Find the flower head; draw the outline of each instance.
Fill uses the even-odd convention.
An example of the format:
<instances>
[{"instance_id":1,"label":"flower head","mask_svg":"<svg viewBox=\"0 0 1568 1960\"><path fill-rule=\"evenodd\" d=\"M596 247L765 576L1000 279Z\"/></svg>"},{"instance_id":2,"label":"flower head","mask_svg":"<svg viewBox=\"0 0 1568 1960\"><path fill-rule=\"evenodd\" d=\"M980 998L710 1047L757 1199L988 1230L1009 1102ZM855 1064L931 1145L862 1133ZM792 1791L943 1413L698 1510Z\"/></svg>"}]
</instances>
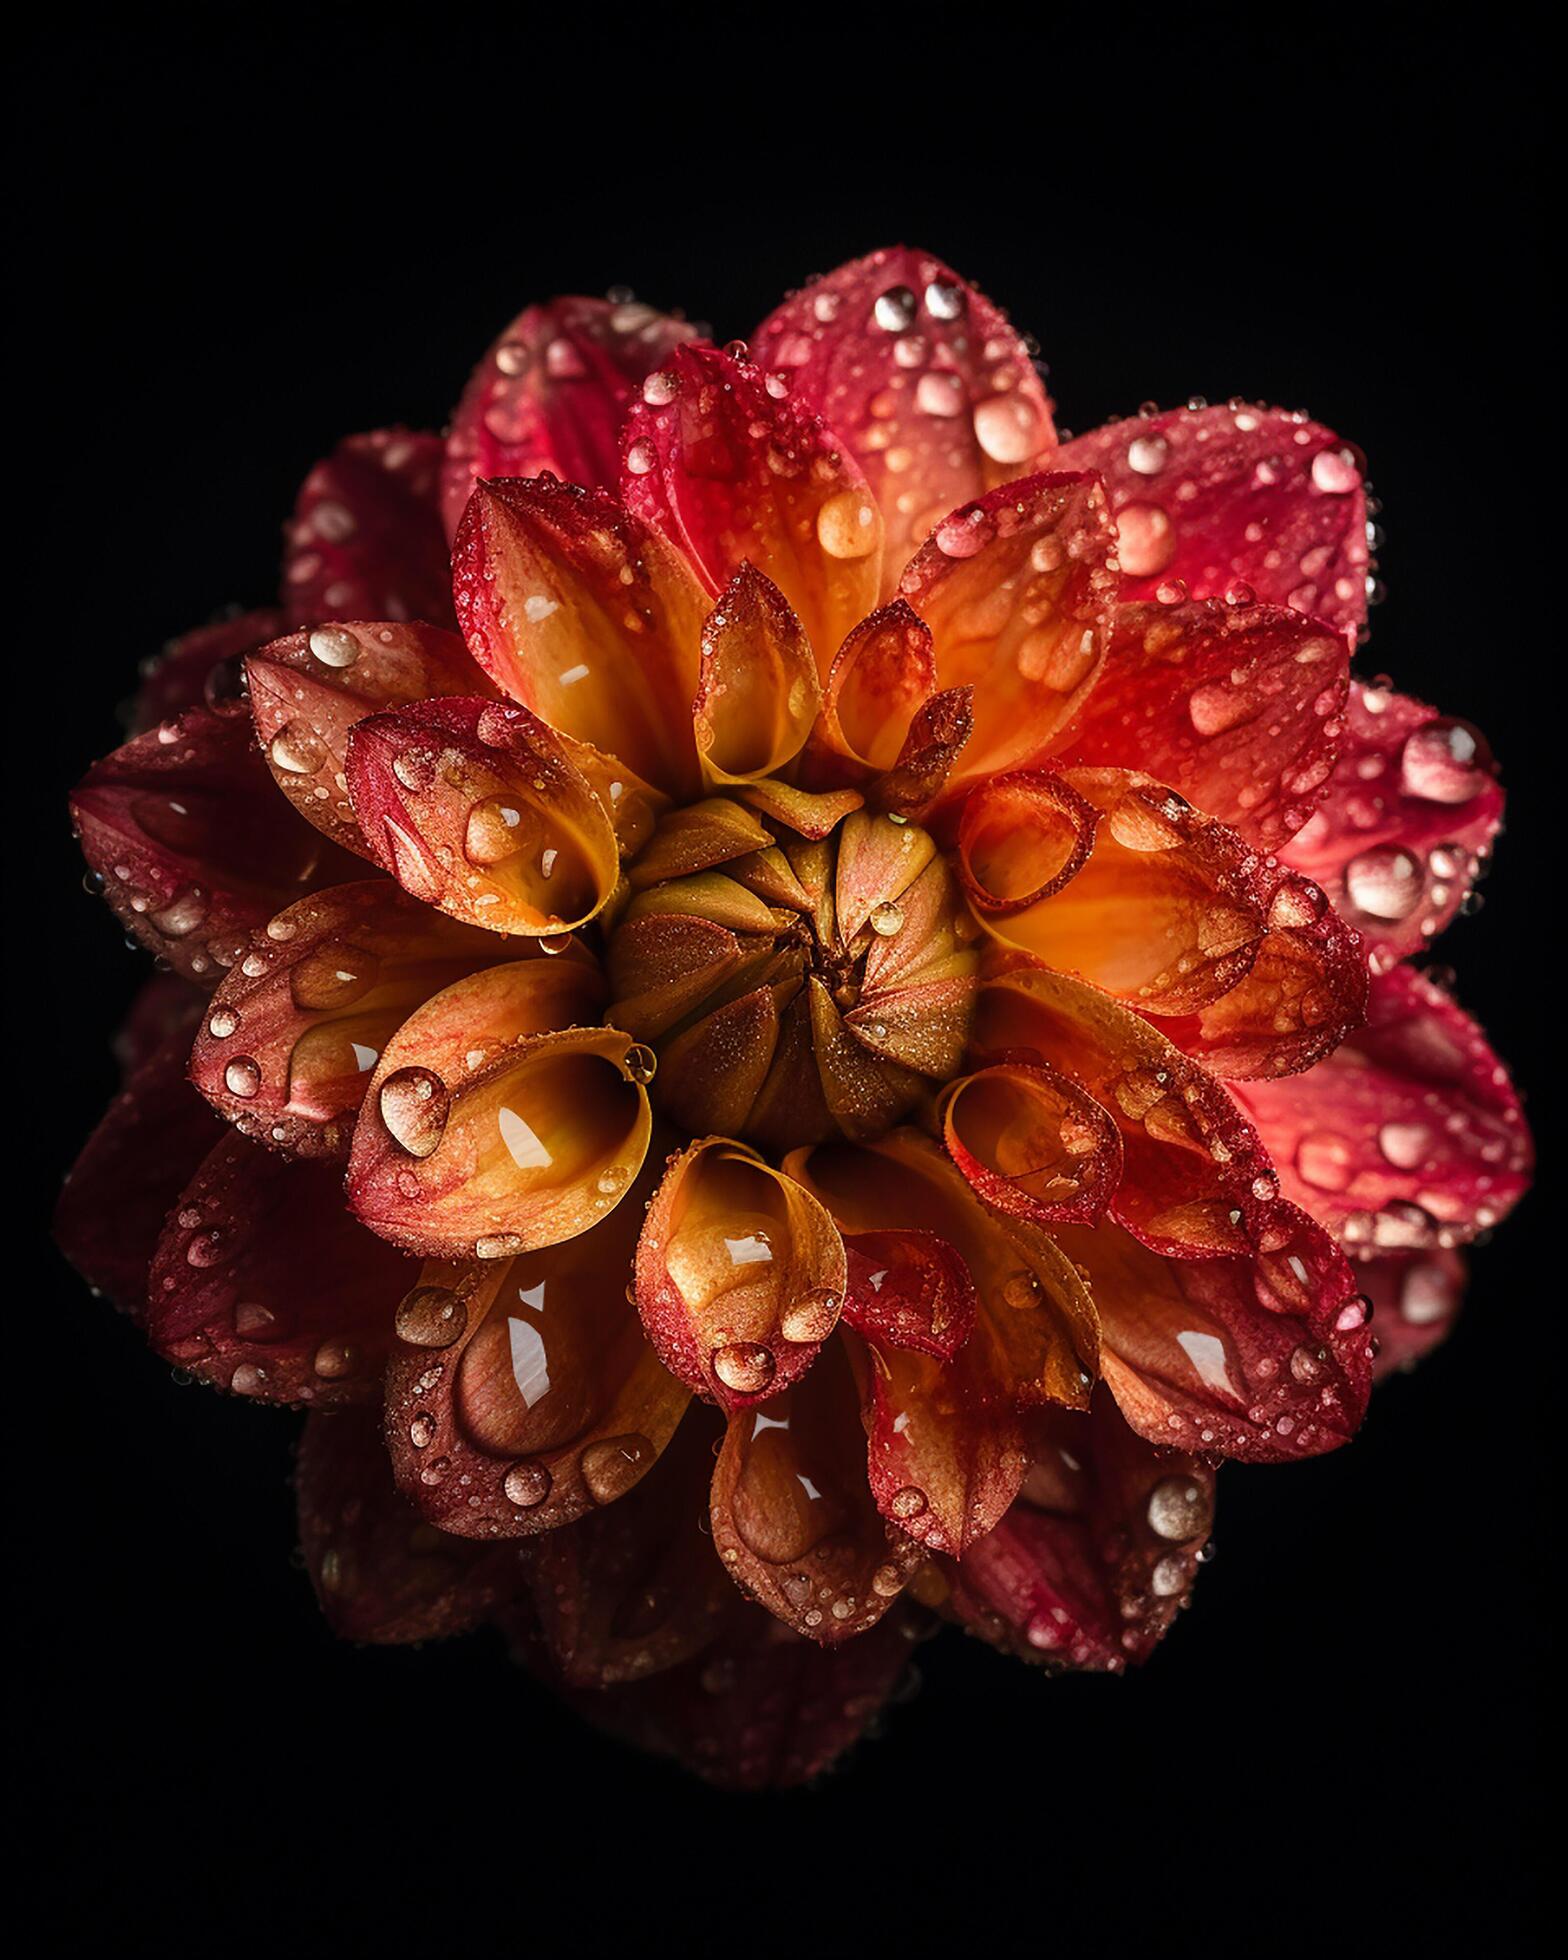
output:
<instances>
[{"instance_id":1,"label":"flower head","mask_svg":"<svg viewBox=\"0 0 1568 1960\"><path fill-rule=\"evenodd\" d=\"M1404 962L1461 905L1497 830L1502 791L1476 732L1350 673L1371 570L1360 455L1307 417L1238 402L1152 413L1063 441L1029 350L985 298L929 254L895 249L840 268L723 350L643 305L570 299L528 309L480 363L445 441L395 430L348 440L309 477L288 535L282 605L179 641L148 678L132 740L85 777L72 803L87 857L117 915L170 967L134 1017L126 1086L67 1185L59 1228L74 1257L182 1368L224 1390L311 1409L300 1460L301 1534L328 1616L355 1638L406 1641L498 1619L522 1657L613 1727L735 1783L801 1779L835 1756L885 1697L933 1612L1037 1662L1115 1671L1147 1655L1187 1598L1211 1528L1216 1465L1315 1456L1355 1434L1376 1372L1432 1343L1457 1309L1460 1243L1501 1218L1527 1182L1530 1144L1506 1073L1454 1000Z\"/></svg>"}]
</instances>

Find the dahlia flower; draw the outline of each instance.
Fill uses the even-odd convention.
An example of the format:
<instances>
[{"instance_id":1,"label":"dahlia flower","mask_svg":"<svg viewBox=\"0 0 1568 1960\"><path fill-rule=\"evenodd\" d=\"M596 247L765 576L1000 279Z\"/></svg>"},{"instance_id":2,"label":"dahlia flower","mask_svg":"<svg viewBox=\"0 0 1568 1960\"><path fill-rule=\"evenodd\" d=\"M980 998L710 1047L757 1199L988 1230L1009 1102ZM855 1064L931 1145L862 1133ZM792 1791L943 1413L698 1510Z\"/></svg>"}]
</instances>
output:
<instances>
[{"instance_id":1,"label":"dahlia flower","mask_svg":"<svg viewBox=\"0 0 1568 1960\"><path fill-rule=\"evenodd\" d=\"M445 438L393 429L348 438L309 475L288 528L280 601L177 640L145 677L129 741L83 777L72 807L93 882L160 967L124 1032L125 1086L68 1181L58 1227L73 1260L181 1371L231 1394L308 1410L297 1470L303 1553L331 1624L360 1641L415 1641L494 1621L522 1660L606 1726L735 1785L804 1779L833 1759L896 1687L915 1640L944 1618L1044 1668L1113 1671L1146 1658L1188 1598L1209 1539L1217 1465L1313 1457L1354 1436L1378 1373L1412 1360L1452 1325L1464 1278L1459 1249L1517 1201L1531 1157L1517 1096L1481 1032L1437 980L1410 965L1473 888L1503 810L1494 764L1476 731L1351 670L1373 571L1362 457L1306 415L1237 401L1140 414L1067 439L1027 344L979 292L929 254L894 248L819 278L728 347L623 296L529 307L479 363Z\"/></svg>"}]
</instances>

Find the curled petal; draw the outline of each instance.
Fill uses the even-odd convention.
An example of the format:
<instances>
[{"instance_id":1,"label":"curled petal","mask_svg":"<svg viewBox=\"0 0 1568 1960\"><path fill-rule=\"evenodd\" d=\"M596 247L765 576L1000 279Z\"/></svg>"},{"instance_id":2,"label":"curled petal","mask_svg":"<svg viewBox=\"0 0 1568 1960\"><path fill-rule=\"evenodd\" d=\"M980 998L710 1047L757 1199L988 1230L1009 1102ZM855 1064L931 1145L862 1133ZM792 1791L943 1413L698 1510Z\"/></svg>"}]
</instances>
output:
<instances>
[{"instance_id":1,"label":"curled petal","mask_svg":"<svg viewBox=\"0 0 1568 1960\"><path fill-rule=\"evenodd\" d=\"M300 1538L306 1564L328 1623L341 1638L379 1644L406 1644L458 1634L475 1626L522 1591L527 1577L515 1547L481 1547L441 1532L423 1521L396 1489L382 1440L379 1411L353 1410L311 1415L299 1448L296 1480Z\"/></svg>"},{"instance_id":2,"label":"curled petal","mask_svg":"<svg viewBox=\"0 0 1568 1960\"><path fill-rule=\"evenodd\" d=\"M221 1133L210 1111L186 1078L191 1020L183 1017L132 1069L69 1171L54 1212L53 1231L61 1250L92 1288L107 1295L122 1312L140 1315L145 1305L148 1267L170 1209Z\"/></svg>"},{"instance_id":3,"label":"curled petal","mask_svg":"<svg viewBox=\"0 0 1568 1960\"><path fill-rule=\"evenodd\" d=\"M494 962L510 950L499 938L446 918L380 879L338 886L296 902L259 930L220 984L197 1034L190 1058L191 1079L210 1103L248 1136L291 1155L325 1157L346 1154L356 1112L387 1042L415 1007L464 974Z\"/></svg>"},{"instance_id":4,"label":"curled petal","mask_svg":"<svg viewBox=\"0 0 1568 1960\"><path fill-rule=\"evenodd\" d=\"M143 666L142 679L129 714L129 732L135 736L181 715L186 709L205 706L216 713L244 714L242 657L279 635L285 625L281 614L269 609L230 614L191 631L168 643L157 657Z\"/></svg>"},{"instance_id":5,"label":"curled petal","mask_svg":"<svg viewBox=\"0 0 1568 1960\"><path fill-rule=\"evenodd\" d=\"M504 691L566 736L613 756L662 790L689 795L697 778L690 705L697 687L699 637L709 601L677 550L609 497L548 480L484 483L471 499L453 547L453 580L458 616L472 654Z\"/></svg>"},{"instance_id":6,"label":"curled petal","mask_svg":"<svg viewBox=\"0 0 1568 1960\"><path fill-rule=\"evenodd\" d=\"M237 956L252 930L311 887L330 881L344 861L280 799L256 751L247 718L194 709L132 740L92 767L72 792L71 809L84 854L117 918L147 947L187 977L210 988Z\"/></svg>"},{"instance_id":7,"label":"curled petal","mask_svg":"<svg viewBox=\"0 0 1568 1960\"><path fill-rule=\"evenodd\" d=\"M1226 822L1250 843L1271 850L1296 833L1309 818L1332 772L1349 686L1344 637L1286 608L1210 601L1169 604L1133 604L1118 609L1104 667L1061 759L1064 763L1134 765L1149 770L1211 816Z\"/></svg>"},{"instance_id":8,"label":"curled petal","mask_svg":"<svg viewBox=\"0 0 1568 1960\"><path fill-rule=\"evenodd\" d=\"M1449 1249L1386 1253L1357 1263L1357 1278L1373 1310L1377 1353L1373 1380L1380 1382L1397 1372L1407 1372L1450 1335L1463 1303L1468 1274L1463 1256Z\"/></svg>"},{"instance_id":9,"label":"curled petal","mask_svg":"<svg viewBox=\"0 0 1568 1960\"><path fill-rule=\"evenodd\" d=\"M478 364L453 415L441 472L441 500L448 536L454 535L476 480L536 477L548 471L570 484L613 489L620 471L619 432L629 403L644 378L695 329L683 321L636 302L572 296L529 307L508 325Z\"/></svg>"},{"instance_id":10,"label":"curled petal","mask_svg":"<svg viewBox=\"0 0 1568 1960\"><path fill-rule=\"evenodd\" d=\"M1098 471L1105 481L1118 531L1118 555L1128 598L1153 598L1160 584L1180 581L1195 599L1221 596L1244 585L1259 599L1327 620L1353 645L1365 617L1369 561L1363 458L1330 430L1294 413L1246 404L1171 411L1110 423L1062 445L1056 459L1060 467Z\"/></svg>"},{"instance_id":11,"label":"curled petal","mask_svg":"<svg viewBox=\"0 0 1568 1960\"><path fill-rule=\"evenodd\" d=\"M1027 348L998 308L938 259L919 251L894 246L845 265L792 296L761 325L753 341L753 358L788 382L793 398L815 410L850 447L873 489L887 527L885 586L890 587L919 542L955 507L1034 469L1056 443L1050 403Z\"/></svg>"},{"instance_id":12,"label":"curled petal","mask_svg":"<svg viewBox=\"0 0 1568 1960\"><path fill-rule=\"evenodd\" d=\"M941 797L973 730L973 688L961 687L941 690L917 713L905 745L893 769L873 786L868 798L878 809L905 816L921 815Z\"/></svg>"},{"instance_id":13,"label":"curled petal","mask_svg":"<svg viewBox=\"0 0 1568 1960\"><path fill-rule=\"evenodd\" d=\"M1352 684L1345 731L1336 768L1319 807L1281 854L1286 862L1320 882L1348 923L1359 932L1374 967L1382 971L1430 941L1456 914L1485 866L1503 815L1504 796L1489 749L1479 731L1382 687Z\"/></svg>"},{"instance_id":14,"label":"curled petal","mask_svg":"<svg viewBox=\"0 0 1568 1960\"><path fill-rule=\"evenodd\" d=\"M450 624L452 614L449 565L437 500L442 444L436 435L395 428L348 436L307 476L286 529L282 592L290 626L300 627L331 619L426 620L438 625Z\"/></svg>"},{"instance_id":15,"label":"curled petal","mask_svg":"<svg viewBox=\"0 0 1568 1960\"><path fill-rule=\"evenodd\" d=\"M1499 1222L1528 1188L1532 1163L1531 1141L1516 1090L1480 1028L1440 987L1405 965L1372 980L1366 1023L1312 1071L1283 1080L1248 1083L1236 1091L1274 1156L1286 1194L1308 1209L1355 1254L1451 1245Z\"/></svg>"},{"instance_id":16,"label":"curled petal","mask_svg":"<svg viewBox=\"0 0 1568 1960\"><path fill-rule=\"evenodd\" d=\"M774 840L757 816L728 797L712 797L674 809L659 822L646 849L639 854L629 873L633 890L641 892L670 879L681 878L768 849Z\"/></svg>"},{"instance_id":17,"label":"curled petal","mask_svg":"<svg viewBox=\"0 0 1568 1960\"><path fill-rule=\"evenodd\" d=\"M431 1259L504 1258L559 1243L588 1229L625 1198L645 1157L651 1131L645 1052L614 1029L577 1028L522 1038L446 1076L420 1062L404 1061L413 1048L389 1049L378 1068L356 1126L348 1176L349 1201L364 1223L394 1243Z\"/></svg>"},{"instance_id":18,"label":"curled petal","mask_svg":"<svg viewBox=\"0 0 1568 1960\"><path fill-rule=\"evenodd\" d=\"M1104 1212L1122 1178L1123 1154L1120 1133L1111 1116L1071 1079L1045 1064L1007 1063L976 1071L953 1083L942 1099L943 1136L950 1154L975 1192L993 1208L1047 1227L1058 1222L1091 1223Z\"/></svg>"},{"instance_id":19,"label":"curled petal","mask_svg":"<svg viewBox=\"0 0 1568 1960\"><path fill-rule=\"evenodd\" d=\"M472 1263L428 1263L396 1307L396 1334L387 1376L386 1434L399 1484L424 1517L448 1532L478 1538L535 1536L624 1499L655 1464L675 1430L689 1397L648 1348L627 1293L642 1202L654 1180L645 1172L630 1201L575 1238L514 1258Z\"/></svg>"},{"instance_id":20,"label":"curled petal","mask_svg":"<svg viewBox=\"0 0 1568 1960\"><path fill-rule=\"evenodd\" d=\"M713 1477L711 1519L715 1547L732 1578L780 1620L822 1646L834 1646L872 1627L898 1596L922 1554L919 1544L880 1516L867 1483L855 1384L843 1342L828 1343L810 1372L767 1402L733 1409Z\"/></svg>"},{"instance_id":21,"label":"curled petal","mask_svg":"<svg viewBox=\"0 0 1568 1960\"><path fill-rule=\"evenodd\" d=\"M250 705L261 749L277 785L300 814L343 848L374 859L375 851L363 840L349 800L345 772L349 734L355 723L371 714L434 696L491 694L490 685L455 634L425 625L333 622L269 643L244 661Z\"/></svg>"},{"instance_id":22,"label":"curled petal","mask_svg":"<svg viewBox=\"0 0 1568 1960\"><path fill-rule=\"evenodd\" d=\"M877 604L879 592L883 522L859 468L810 410L771 390L759 369L707 345L677 347L634 406L625 428L622 493L629 509L682 549L712 594L719 594L745 559L767 571L805 628L822 673L849 630Z\"/></svg>"},{"instance_id":23,"label":"curled petal","mask_svg":"<svg viewBox=\"0 0 1568 1960\"><path fill-rule=\"evenodd\" d=\"M744 801L777 823L807 839L819 840L829 835L846 815L863 807L864 799L858 790L845 789L822 792L810 792L776 780L740 784L735 793Z\"/></svg>"},{"instance_id":24,"label":"curled petal","mask_svg":"<svg viewBox=\"0 0 1568 1960\"><path fill-rule=\"evenodd\" d=\"M571 1530L549 1531L535 1542L530 1568L536 1624L553 1676L571 1687L598 1690L664 1673L704 1649L741 1611L733 1589L708 1534L707 1495L713 1469L716 1422L689 1411L650 1473L607 1508L592 1508ZM667 1387L684 1401L686 1393L664 1376Z\"/></svg>"},{"instance_id":25,"label":"curled petal","mask_svg":"<svg viewBox=\"0 0 1568 1960\"><path fill-rule=\"evenodd\" d=\"M930 628L904 600L896 599L856 624L835 655L823 686L823 718L830 746L837 756L852 759L866 778L893 768L904 749L916 715L937 689L937 669Z\"/></svg>"},{"instance_id":26,"label":"curled petal","mask_svg":"<svg viewBox=\"0 0 1568 1960\"><path fill-rule=\"evenodd\" d=\"M957 1249L935 1232L907 1229L858 1233L845 1238L847 1277L842 1319L875 1344L906 1349L949 1362L969 1338L975 1323L979 1300L969 1271Z\"/></svg>"},{"instance_id":27,"label":"curled petal","mask_svg":"<svg viewBox=\"0 0 1568 1960\"><path fill-rule=\"evenodd\" d=\"M1213 1518L1215 1472L1195 1457L1152 1447L1126 1425L1103 1390L1087 1415L1054 1410L1037 1425L1032 1464L1021 1496L998 1527L955 1566L942 1565L946 1609L992 1644L1035 1663L1113 1673L1148 1657L1187 1599Z\"/></svg>"},{"instance_id":28,"label":"curled petal","mask_svg":"<svg viewBox=\"0 0 1568 1960\"><path fill-rule=\"evenodd\" d=\"M843 1244L830 1217L813 1197L746 1148L720 1136L694 1143L671 1164L648 1211L637 1252L636 1295L645 1330L665 1366L699 1393L730 1411L742 1410L786 1389L809 1369L836 1324L844 1295L845 1268Z\"/></svg>"},{"instance_id":29,"label":"curled petal","mask_svg":"<svg viewBox=\"0 0 1568 1960\"><path fill-rule=\"evenodd\" d=\"M1023 911L1060 891L1087 861L1094 846L1098 815L1095 806L1052 771L1026 771L993 778L978 785L965 800L957 837L959 875L975 903L989 915Z\"/></svg>"},{"instance_id":30,"label":"curled petal","mask_svg":"<svg viewBox=\"0 0 1568 1960\"><path fill-rule=\"evenodd\" d=\"M1055 1228L1059 1247L1087 1274L1101 1325L1103 1374L1127 1423L1149 1442L1257 1462L1285 1461L1320 1454L1349 1440L1364 1414L1370 1387L1372 1354L1365 1301L1356 1294L1349 1266L1321 1228L1289 1205L1276 1206L1269 1248L1247 1256L1161 1258L1111 1222Z\"/></svg>"},{"instance_id":31,"label":"curled petal","mask_svg":"<svg viewBox=\"0 0 1568 1960\"><path fill-rule=\"evenodd\" d=\"M692 710L698 747L709 783L735 783L772 775L791 761L803 746L818 712L819 691L813 654L799 621L775 585L747 561L738 568L703 625L699 678Z\"/></svg>"},{"instance_id":32,"label":"curled petal","mask_svg":"<svg viewBox=\"0 0 1568 1960\"><path fill-rule=\"evenodd\" d=\"M526 709L475 698L454 697L415 704L360 721L351 734L347 772L355 819L377 859L412 896L495 933L559 937L592 918L605 904L619 876L619 847L610 816L558 737Z\"/></svg>"},{"instance_id":33,"label":"curled petal","mask_svg":"<svg viewBox=\"0 0 1568 1960\"><path fill-rule=\"evenodd\" d=\"M1107 609L1116 581L1107 564L1113 538L1102 488L1092 476L1049 474L1007 485L947 516L908 565L899 592L931 629L941 687L973 686L973 729L947 793L953 794L1010 767L1036 759L1056 744L1086 701L1103 658Z\"/></svg>"},{"instance_id":34,"label":"curled petal","mask_svg":"<svg viewBox=\"0 0 1568 1960\"><path fill-rule=\"evenodd\" d=\"M222 1136L179 1198L165 1227L149 1271L147 1333L157 1352L206 1383L256 1401L330 1407L378 1400L396 1301L413 1279L414 1264L366 1232L345 1208L340 1177L332 1166L293 1164L230 1134Z\"/></svg>"}]
</instances>

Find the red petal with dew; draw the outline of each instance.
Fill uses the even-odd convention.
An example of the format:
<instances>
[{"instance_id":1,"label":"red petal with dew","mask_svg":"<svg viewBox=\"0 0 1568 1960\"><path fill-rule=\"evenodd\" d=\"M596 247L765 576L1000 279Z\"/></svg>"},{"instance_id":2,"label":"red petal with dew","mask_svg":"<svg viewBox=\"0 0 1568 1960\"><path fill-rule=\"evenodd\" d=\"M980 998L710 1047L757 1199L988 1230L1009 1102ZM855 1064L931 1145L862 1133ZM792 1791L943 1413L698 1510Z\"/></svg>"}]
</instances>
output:
<instances>
[{"instance_id":1,"label":"red petal with dew","mask_svg":"<svg viewBox=\"0 0 1568 1960\"><path fill-rule=\"evenodd\" d=\"M1357 1278L1372 1306L1376 1355L1373 1380L1381 1382L1394 1373L1407 1372L1448 1337L1458 1318L1466 1292L1467 1270L1463 1255L1450 1250L1436 1249L1419 1252L1390 1253L1357 1263Z\"/></svg>"},{"instance_id":2,"label":"red petal with dew","mask_svg":"<svg viewBox=\"0 0 1568 1960\"><path fill-rule=\"evenodd\" d=\"M941 1101L943 1136L949 1153L977 1196L996 1210L1048 1227L1058 1222L1091 1223L1105 1211L1123 1177L1123 1152L1120 1134L1111 1116L1071 1078L1045 1064L1008 1062L970 1073L949 1086Z\"/></svg>"},{"instance_id":3,"label":"red petal with dew","mask_svg":"<svg viewBox=\"0 0 1568 1960\"><path fill-rule=\"evenodd\" d=\"M156 658L143 665L141 683L130 711L129 733L140 734L194 707L205 706L218 713L244 713L242 656L277 636L285 628L281 612L258 610L228 615L170 641Z\"/></svg>"},{"instance_id":4,"label":"red petal with dew","mask_svg":"<svg viewBox=\"0 0 1568 1960\"><path fill-rule=\"evenodd\" d=\"M950 1361L973 1333L978 1306L975 1284L957 1248L933 1231L883 1229L845 1237L847 1276L842 1319L872 1341L929 1355L940 1361Z\"/></svg>"},{"instance_id":5,"label":"red petal with dew","mask_svg":"<svg viewBox=\"0 0 1568 1960\"><path fill-rule=\"evenodd\" d=\"M305 478L286 529L281 598L291 626L306 627L327 620L424 620L441 627L452 622L449 560L439 512L437 484L443 446L436 435L395 428L347 436Z\"/></svg>"}]
</instances>

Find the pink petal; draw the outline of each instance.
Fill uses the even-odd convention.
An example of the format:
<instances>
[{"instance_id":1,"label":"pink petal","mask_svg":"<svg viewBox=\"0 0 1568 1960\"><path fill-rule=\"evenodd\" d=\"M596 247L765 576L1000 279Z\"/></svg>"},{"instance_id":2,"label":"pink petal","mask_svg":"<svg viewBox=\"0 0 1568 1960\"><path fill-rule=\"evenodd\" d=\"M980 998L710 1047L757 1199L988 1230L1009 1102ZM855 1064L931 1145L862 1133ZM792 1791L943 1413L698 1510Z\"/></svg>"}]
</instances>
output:
<instances>
[{"instance_id":1,"label":"pink petal","mask_svg":"<svg viewBox=\"0 0 1568 1960\"><path fill-rule=\"evenodd\" d=\"M1450 1335L1462 1307L1467 1281L1466 1262L1457 1251L1437 1250L1391 1253L1357 1263L1357 1276L1373 1309L1377 1353L1373 1379L1380 1382L1397 1372L1407 1372Z\"/></svg>"},{"instance_id":2,"label":"pink petal","mask_svg":"<svg viewBox=\"0 0 1568 1960\"><path fill-rule=\"evenodd\" d=\"M433 434L394 428L347 436L304 480L286 531L281 599L292 627L306 627L328 620L422 620L448 627L452 620L449 562L437 504L442 442Z\"/></svg>"}]
</instances>

